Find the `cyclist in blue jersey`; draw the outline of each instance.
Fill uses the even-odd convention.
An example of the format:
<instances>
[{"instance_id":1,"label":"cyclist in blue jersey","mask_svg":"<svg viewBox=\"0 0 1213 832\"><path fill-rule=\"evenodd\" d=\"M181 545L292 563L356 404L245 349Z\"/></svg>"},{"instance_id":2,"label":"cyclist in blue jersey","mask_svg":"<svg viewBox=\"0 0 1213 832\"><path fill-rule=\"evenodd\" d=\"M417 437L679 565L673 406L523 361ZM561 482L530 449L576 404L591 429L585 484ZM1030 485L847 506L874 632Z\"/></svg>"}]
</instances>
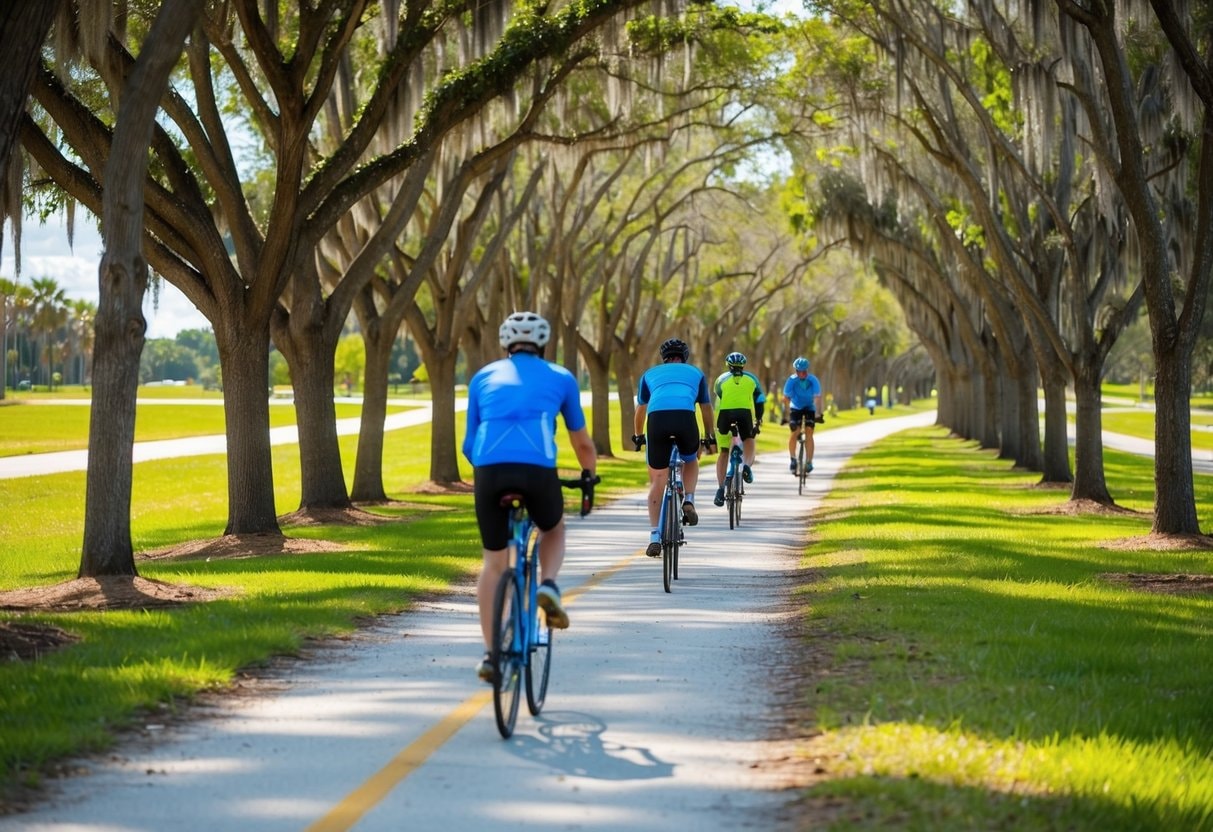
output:
<instances>
[{"instance_id":1,"label":"cyclist in blue jersey","mask_svg":"<svg viewBox=\"0 0 1213 832\"><path fill-rule=\"evenodd\" d=\"M581 466L583 480L594 476L598 456L586 425L576 380L568 370L543 358L543 348L550 338L550 324L535 312L515 312L499 328L499 342L509 356L484 366L469 382L466 436L461 450L474 467L474 502L483 549L483 563L477 590L481 626L486 652L476 671L481 679L491 682L494 676L490 644L493 596L498 580L508 566L509 509L499 504L506 493L522 494L530 516L541 533L539 556L542 581L537 597L551 627L565 629L569 622L555 581L565 553L564 499L556 467L556 414L563 418L572 447Z\"/></svg>"},{"instance_id":2,"label":"cyclist in blue jersey","mask_svg":"<svg viewBox=\"0 0 1213 832\"><path fill-rule=\"evenodd\" d=\"M815 447L813 431L816 423L824 422L821 405L821 386L816 376L809 373L810 363L807 358L797 357L793 363L793 373L784 384L783 393L783 406L787 421L791 428L788 448L790 459L790 470L796 474L796 450L800 419L803 414L806 423L805 444L807 471L813 471L812 461Z\"/></svg>"},{"instance_id":3,"label":"cyclist in blue jersey","mask_svg":"<svg viewBox=\"0 0 1213 832\"><path fill-rule=\"evenodd\" d=\"M651 368L642 375L638 387L633 440L637 447L646 442L650 481L648 508L651 529L650 542L645 553L651 557L661 557L660 533L658 527L661 500L665 485L661 474L668 469L673 447L677 447L683 460L684 503L682 508L686 524L693 526L698 523L694 494L699 472L700 436L694 409L699 406L704 430L704 442L710 451L715 449L715 437L712 433L713 411L706 378L700 369L689 364L689 345L673 337L659 347L662 363Z\"/></svg>"},{"instance_id":4,"label":"cyclist in blue jersey","mask_svg":"<svg viewBox=\"0 0 1213 832\"><path fill-rule=\"evenodd\" d=\"M715 394L717 411L716 422L718 435L723 436L730 432L730 425L736 421L743 444L743 458L742 479L748 483L753 482L751 467L754 461L756 448L755 438L759 432L766 399L762 385L758 378L746 370L747 357L739 352L732 352L726 358L726 371L716 379L713 390ZM720 452L716 465L718 487L714 499L715 506L724 506L725 478L730 448L728 443L720 444Z\"/></svg>"}]
</instances>

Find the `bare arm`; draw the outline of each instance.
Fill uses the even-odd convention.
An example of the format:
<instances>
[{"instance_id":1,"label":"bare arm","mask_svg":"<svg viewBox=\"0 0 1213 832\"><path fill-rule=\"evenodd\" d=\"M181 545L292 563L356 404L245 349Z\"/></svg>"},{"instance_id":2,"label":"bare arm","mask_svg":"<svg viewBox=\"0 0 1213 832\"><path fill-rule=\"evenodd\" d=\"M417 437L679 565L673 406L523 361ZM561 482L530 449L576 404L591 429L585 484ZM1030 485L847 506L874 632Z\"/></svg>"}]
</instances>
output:
<instances>
[{"instance_id":1,"label":"bare arm","mask_svg":"<svg viewBox=\"0 0 1213 832\"><path fill-rule=\"evenodd\" d=\"M570 443L574 451L582 470L587 470L592 474L596 473L597 456L593 441L587 429L583 428L576 431L569 431Z\"/></svg>"},{"instance_id":2,"label":"bare arm","mask_svg":"<svg viewBox=\"0 0 1213 832\"><path fill-rule=\"evenodd\" d=\"M635 411L634 418L634 428L633 433L637 436L645 433L645 424L647 412L647 404L638 404Z\"/></svg>"}]
</instances>

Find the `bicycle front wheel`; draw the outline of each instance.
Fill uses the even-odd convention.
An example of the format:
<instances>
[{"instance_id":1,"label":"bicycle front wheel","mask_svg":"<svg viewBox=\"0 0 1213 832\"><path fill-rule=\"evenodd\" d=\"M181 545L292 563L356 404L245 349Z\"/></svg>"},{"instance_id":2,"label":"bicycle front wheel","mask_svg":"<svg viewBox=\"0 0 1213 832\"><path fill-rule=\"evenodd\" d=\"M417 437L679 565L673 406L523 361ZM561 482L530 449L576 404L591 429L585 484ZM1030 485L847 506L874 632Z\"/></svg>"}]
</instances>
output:
<instances>
[{"instance_id":1,"label":"bicycle front wheel","mask_svg":"<svg viewBox=\"0 0 1213 832\"><path fill-rule=\"evenodd\" d=\"M661 534L662 540L663 584L665 592L671 592L671 582L674 572L680 526L680 508L677 504L676 496L672 490L667 490L665 498L663 527Z\"/></svg>"},{"instance_id":2,"label":"bicycle front wheel","mask_svg":"<svg viewBox=\"0 0 1213 832\"><path fill-rule=\"evenodd\" d=\"M544 704L549 680L553 630L547 625L546 619L541 620L536 610L528 617L534 624L529 646L529 658L525 667L526 696L529 711L534 717L539 714ZM527 544L528 571L528 584L538 584L538 529L532 528ZM537 587L528 586L525 595L529 602L534 596L534 591Z\"/></svg>"},{"instance_id":3,"label":"bicycle front wheel","mask_svg":"<svg viewBox=\"0 0 1213 832\"><path fill-rule=\"evenodd\" d=\"M802 439L799 445L798 450L797 466L799 485L798 490L798 494L803 494L808 475L805 445Z\"/></svg>"},{"instance_id":4,"label":"bicycle front wheel","mask_svg":"<svg viewBox=\"0 0 1213 832\"><path fill-rule=\"evenodd\" d=\"M521 615L523 610L520 589L513 569L507 569L498 585L493 605L493 656L497 672L494 680L493 691L494 710L498 730L502 737L508 739L513 733L519 706L524 661L525 657L520 644L522 629Z\"/></svg>"}]
</instances>

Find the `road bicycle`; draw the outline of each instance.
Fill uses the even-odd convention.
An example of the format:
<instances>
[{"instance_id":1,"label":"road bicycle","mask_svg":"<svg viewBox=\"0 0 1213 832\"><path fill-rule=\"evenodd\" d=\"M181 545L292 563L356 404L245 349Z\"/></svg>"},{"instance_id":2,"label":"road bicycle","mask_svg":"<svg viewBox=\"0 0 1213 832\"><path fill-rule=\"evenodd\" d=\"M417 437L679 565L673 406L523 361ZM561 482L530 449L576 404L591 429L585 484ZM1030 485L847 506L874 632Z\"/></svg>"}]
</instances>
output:
<instances>
[{"instance_id":1,"label":"road bicycle","mask_svg":"<svg viewBox=\"0 0 1213 832\"><path fill-rule=\"evenodd\" d=\"M501 737L507 739L512 735L516 721L524 677L527 704L531 714L536 717L544 706L550 675L553 634L539 608L537 599L540 580L538 552L540 533L530 518L523 497L515 492L502 496L501 505L510 509L509 563L500 580L494 597L492 627L492 657L496 671L493 680L493 698L496 723ZM580 515L584 517L592 511L594 487L601 479L584 470L581 478L561 481L562 487L582 490Z\"/></svg>"},{"instance_id":2,"label":"road bicycle","mask_svg":"<svg viewBox=\"0 0 1213 832\"><path fill-rule=\"evenodd\" d=\"M665 592L672 593L672 582L678 578L679 550L686 540L682 530L685 523L682 507L685 497L682 474L683 458L677 447L676 437L671 436L672 444L666 484L660 506L658 524L662 554L662 578ZM632 438L637 451L646 443L645 435L638 435ZM710 448L713 442L705 437L700 444Z\"/></svg>"},{"instance_id":3,"label":"road bicycle","mask_svg":"<svg viewBox=\"0 0 1213 832\"><path fill-rule=\"evenodd\" d=\"M744 496L744 480L742 473L744 468L743 441L740 436L739 425L735 422L731 422L729 431L732 437L730 455L724 483L725 492L724 496L727 508L729 520L729 528L733 529L739 526L741 521L741 509Z\"/></svg>"}]
</instances>

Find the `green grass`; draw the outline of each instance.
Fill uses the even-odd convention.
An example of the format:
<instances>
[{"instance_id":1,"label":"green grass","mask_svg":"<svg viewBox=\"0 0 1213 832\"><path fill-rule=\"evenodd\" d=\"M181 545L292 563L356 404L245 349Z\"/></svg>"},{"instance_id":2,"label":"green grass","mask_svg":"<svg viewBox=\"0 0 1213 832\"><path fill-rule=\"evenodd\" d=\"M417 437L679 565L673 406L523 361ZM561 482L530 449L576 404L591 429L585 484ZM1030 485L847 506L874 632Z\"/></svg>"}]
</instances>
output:
<instances>
[{"instance_id":1,"label":"green grass","mask_svg":"<svg viewBox=\"0 0 1213 832\"><path fill-rule=\"evenodd\" d=\"M79 405L46 406L19 401L14 401L0 407L0 457L29 454L82 449L87 447L91 407ZM208 435L222 435L225 430L225 416L221 398L216 398L213 405L158 403L139 403L136 409L135 441L148 441ZM269 408L271 428L296 424L295 408L288 403L275 403ZM337 419L357 417L361 411L361 404L340 402L335 405ZM409 408L389 404L386 412L393 413ZM183 389L179 388L151 388L155 389Z\"/></svg>"},{"instance_id":2,"label":"green grass","mask_svg":"<svg viewBox=\"0 0 1213 832\"><path fill-rule=\"evenodd\" d=\"M805 794L813 806L830 806L826 827L836 829L1009 829L1024 830L1213 829L1213 714L1207 699L1213 684L1213 595L1154 595L1105 578L1110 573L1212 574L1213 552L1133 551L1101 544L1148 533L1148 514L1074 517L1043 512L1065 500L1064 492L1033 488L1037 475L1013 471L992 455L935 428L904 433L858 454L814 519L815 539L804 561L814 577L802 589L816 677L807 681L805 701L821 734L804 749L827 774ZM1107 451L1109 487L1123 506L1145 513L1151 509L1153 468L1148 460ZM1213 525L1213 477L1197 477L1196 489L1202 529Z\"/></svg>"},{"instance_id":3,"label":"green grass","mask_svg":"<svg viewBox=\"0 0 1213 832\"><path fill-rule=\"evenodd\" d=\"M305 639L350 632L367 616L405 610L419 593L439 591L478 572L481 554L470 495L432 496L409 493L428 476L430 428L426 425L389 432L384 469L385 487L405 505L373 509L403 522L374 527L317 527L286 529L290 536L337 541L348 548L340 553L203 561L136 560L144 578L205 587L226 587L237 593L230 599L169 611L22 615L0 610L0 622L16 620L53 624L81 637L83 641L32 663L0 663L0 790L16 783L37 783L43 766L63 757L109 747L116 733L148 708L173 707L199 692L228 685L237 671L298 650ZM75 577L79 564L83 522L84 472L0 481L0 534L6 557L0 559L0 589L55 584ZM136 467L132 499L132 536L137 553L220 535L226 522L226 461L222 455L142 463ZM648 480L637 454L626 460L602 459L600 499L639 490ZM300 485L297 446L273 448L276 498L280 513L297 507ZM340 438L347 474L351 476L357 437ZM559 465L571 475L578 467L563 435ZM189 470L189 488L182 489L182 470ZM461 460L465 478L471 469Z\"/></svg>"},{"instance_id":4,"label":"green grass","mask_svg":"<svg viewBox=\"0 0 1213 832\"><path fill-rule=\"evenodd\" d=\"M1111 411L1102 413L1102 427L1107 431L1153 440L1155 427L1155 414L1151 411ZM1208 429L1213 425L1213 412L1192 412L1191 419L1193 428L1191 432L1191 445L1194 450L1213 450L1213 430Z\"/></svg>"}]
</instances>

